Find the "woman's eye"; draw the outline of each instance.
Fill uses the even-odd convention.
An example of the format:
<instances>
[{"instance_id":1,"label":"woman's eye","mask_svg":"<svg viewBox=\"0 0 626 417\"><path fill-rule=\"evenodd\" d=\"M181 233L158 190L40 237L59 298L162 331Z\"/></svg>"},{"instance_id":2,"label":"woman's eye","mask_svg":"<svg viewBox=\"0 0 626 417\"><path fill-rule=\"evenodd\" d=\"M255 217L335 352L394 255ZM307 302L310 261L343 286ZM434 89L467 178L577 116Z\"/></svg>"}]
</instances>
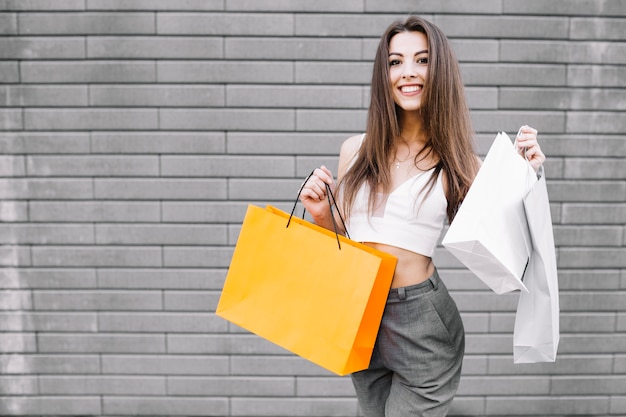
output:
<instances>
[{"instance_id":1,"label":"woman's eye","mask_svg":"<svg viewBox=\"0 0 626 417\"><path fill-rule=\"evenodd\" d=\"M395 66L400 64L401 62L400 60L396 59L392 60L390 60L389 65L391 66Z\"/></svg>"},{"instance_id":2,"label":"woman's eye","mask_svg":"<svg viewBox=\"0 0 626 417\"><path fill-rule=\"evenodd\" d=\"M428 62L428 57L422 57L424 58L419 58L417 61L417 63L422 64L427 64Z\"/></svg>"}]
</instances>

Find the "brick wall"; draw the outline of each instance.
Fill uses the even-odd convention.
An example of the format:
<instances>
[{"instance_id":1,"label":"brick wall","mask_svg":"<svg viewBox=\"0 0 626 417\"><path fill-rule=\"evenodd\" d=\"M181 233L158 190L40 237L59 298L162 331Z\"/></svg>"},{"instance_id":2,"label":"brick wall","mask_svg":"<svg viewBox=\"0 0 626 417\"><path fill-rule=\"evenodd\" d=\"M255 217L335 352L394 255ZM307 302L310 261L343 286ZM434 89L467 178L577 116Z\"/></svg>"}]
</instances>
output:
<instances>
[{"instance_id":1,"label":"brick wall","mask_svg":"<svg viewBox=\"0 0 626 417\"><path fill-rule=\"evenodd\" d=\"M425 0L290 0L0 0L0 415L197 416L357 416L358 411L351 384L215 317L214 311L247 203L288 207L303 176L322 162L335 168L341 140L364 129L372 60L378 37L391 21L416 12L436 22L449 36L458 54L482 153L499 129L514 134L522 123L537 127L548 159L546 167L558 253L562 339L556 364L512 365L512 333L517 293L497 297L440 247L435 259L462 312L467 332L467 352L462 383L452 411L456 415L624 416L626 412L626 4L625 0L486 0L478 2Z\"/></svg>"}]
</instances>

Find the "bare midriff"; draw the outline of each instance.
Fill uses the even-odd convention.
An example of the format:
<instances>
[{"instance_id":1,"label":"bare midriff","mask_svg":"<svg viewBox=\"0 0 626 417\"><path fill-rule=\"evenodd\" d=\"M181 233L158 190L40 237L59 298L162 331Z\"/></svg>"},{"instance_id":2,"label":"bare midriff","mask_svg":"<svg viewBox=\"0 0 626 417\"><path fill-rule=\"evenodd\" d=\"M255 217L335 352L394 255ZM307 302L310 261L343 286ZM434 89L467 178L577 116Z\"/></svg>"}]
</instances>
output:
<instances>
[{"instance_id":1,"label":"bare midriff","mask_svg":"<svg viewBox=\"0 0 626 417\"><path fill-rule=\"evenodd\" d=\"M391 288L396 288L409 286L418 284L425 281L433 275L435 269L432 258L393 246L377 243L365 242L366 245L376 249L390 254L394 256L398 259L392 283Z\"/></svg>"}]
</instances>

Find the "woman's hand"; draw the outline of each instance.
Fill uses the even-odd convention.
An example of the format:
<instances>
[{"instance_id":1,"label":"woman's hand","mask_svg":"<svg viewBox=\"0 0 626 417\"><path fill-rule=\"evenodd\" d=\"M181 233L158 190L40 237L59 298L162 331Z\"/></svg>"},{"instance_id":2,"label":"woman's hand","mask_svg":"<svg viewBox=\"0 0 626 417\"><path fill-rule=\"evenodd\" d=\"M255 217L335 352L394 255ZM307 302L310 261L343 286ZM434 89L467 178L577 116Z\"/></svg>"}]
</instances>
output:
<instances>
[{"instance_id":1,"label":"woman's hand","mask_svg":"<svg viewBox=\"0 0 626 417\"><path fill-rule=\"evenodd\" d=\"M325 183L330 186L331 191L335 191L335 185L332 173L327 167L321 166L320 168L316 168L313 173L304 186L300 195L300 200L303 204L305 208L311 215L316 223L324 227L327 222L332 222L330 210Z\"/></svg>"},{"instance_id":2,"label":"woman's hand","mask_svg":"<svg viewBox=\"0 0 626 417\"><path fill-rule=\"evenodd\" d=\"M537 138L537 130L529 126L526 125L521 127L515 140L515 144L518 151L521 155L527 159L537 173L546 158L539 145Z\"/></svg>"}]
</instances>

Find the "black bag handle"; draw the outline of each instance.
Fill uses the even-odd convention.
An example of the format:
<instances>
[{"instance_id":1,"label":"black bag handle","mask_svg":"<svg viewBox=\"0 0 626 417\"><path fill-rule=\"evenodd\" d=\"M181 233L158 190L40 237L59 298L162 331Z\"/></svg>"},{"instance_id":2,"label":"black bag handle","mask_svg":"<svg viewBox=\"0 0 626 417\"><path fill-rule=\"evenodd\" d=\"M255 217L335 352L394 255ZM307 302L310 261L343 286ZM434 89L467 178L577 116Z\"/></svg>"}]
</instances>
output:
<instances>
[{"instance_id":1,"label":"black bag handle","mask_svg":"<svg viewBox=\"0 0 626 417\"><path fill-rule=\"evenodd\" d=\"M346 237L350 238L346 227L345 222L341 214L336 202L335 197L332 192L329 185L325 183L327 197L330 209L333 226L339 248L341 251L341 247L338 233L337 228L336 220L333 211L333 205L335 206L340 219L346 234ZM290 223L296 209L297 204L300 198L301 193L304 187L308 181L314 173L313 170L307 177L300 187L298 194L296 198L288 221L286 227L287 228L289 227ZM306 208L304 208L302 218L304 218L306 212Z\"/></svg>"}]
</instances>

